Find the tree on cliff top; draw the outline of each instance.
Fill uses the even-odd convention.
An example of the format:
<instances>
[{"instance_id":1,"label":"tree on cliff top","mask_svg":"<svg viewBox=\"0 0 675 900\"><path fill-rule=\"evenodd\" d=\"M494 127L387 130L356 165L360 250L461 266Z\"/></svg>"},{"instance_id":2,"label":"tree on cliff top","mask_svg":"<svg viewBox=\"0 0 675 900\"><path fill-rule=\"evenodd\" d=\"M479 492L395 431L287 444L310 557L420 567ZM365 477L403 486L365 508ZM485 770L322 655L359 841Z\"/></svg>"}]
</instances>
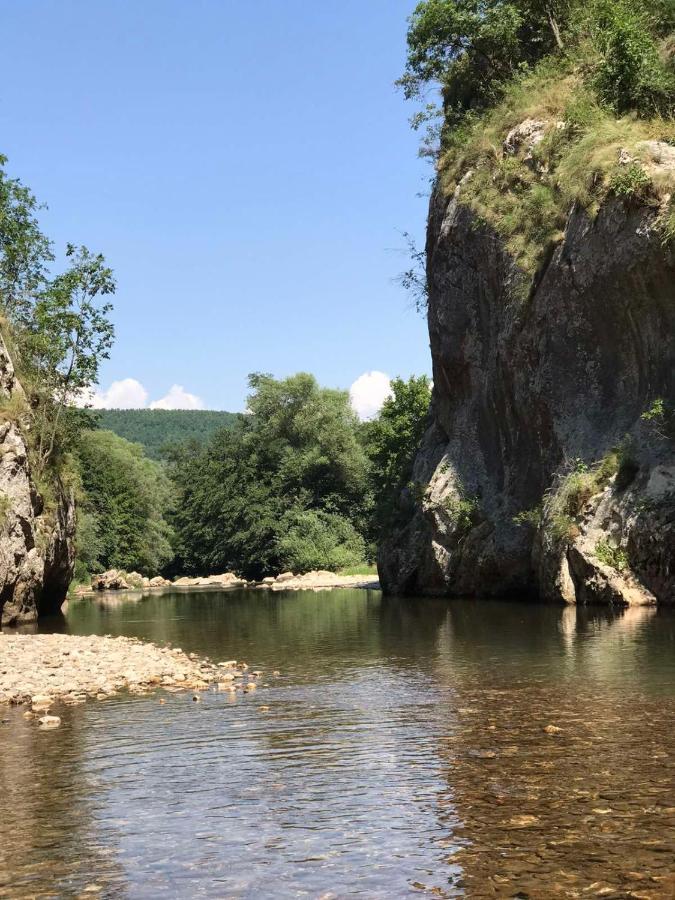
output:
<instances>
[{"instance_id":1,"label":"tree on cliff top","mask_svg":"<svg viewBox=\"0 0 675 900\"><path fill-rule=\"evenodd\" d=\"M404 74L398 82L407 98L419 98L430 83L442 85L445 115L449 123L458 123L469 111L480 111L497 100L502 86L524 65L531 64L556 48L561 48L572 2L568 0L510 0L506 2L499 0L423 0L416 7L409 21L407 66Z\"/></svg>"},{"instance_id":2,"label":"tree on cliff top","mask_svg":"<svg viewBox=\"0 0 675 900\"><path fill-rule=\"evenodd\" d=\"M499 101L507 82L526 72L541 59L553 53L583 52L601 98L620 112L631 108L649 114L672 114L674 85L672 59L662 57L656 39L672 31L675 18L675 4L668 0L517 0L422 0L411 14L407 36L408 50L406 69L398 83L407 98L421 99L429 85L440 85L443 98L443 112L446 129L452 129ZM416 128L434 114L432 104L412 120Z\"/></svg>"},{"instance_id":3,"label":"tree on cliff top","mask_svg":"<svg viewBox=\"0 0 675 900\"><path fill-rule=\"evenodd\" d=\"M68 269L51 280L37 296L20 336L19 344L32 377L37 439L35 451L38 471L42 470L52 456L64 411L96 382L101 361L107 358L114 338L114 328L108 317L112 307L108 302L99 303L98 298L114 293L115 285L112 273L101 254L92 254L84 247L67 246L67 254L70 264Z\"/></svg>"}]
</instances>

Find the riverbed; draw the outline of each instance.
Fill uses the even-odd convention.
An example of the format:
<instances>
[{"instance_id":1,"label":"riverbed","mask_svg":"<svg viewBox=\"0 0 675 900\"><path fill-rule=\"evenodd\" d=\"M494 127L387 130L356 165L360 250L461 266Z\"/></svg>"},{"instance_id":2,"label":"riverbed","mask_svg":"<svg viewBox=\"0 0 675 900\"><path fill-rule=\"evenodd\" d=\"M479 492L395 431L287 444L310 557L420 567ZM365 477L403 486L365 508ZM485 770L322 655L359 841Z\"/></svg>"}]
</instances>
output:
<instances>
[{"instance_id":1,"label":"riverbed","mask_svg":"<svg viewBox=\"0 0 675 900\"><path fill-rule=\"evenodd\" d=\"M486 602L390 601L376 591L342 590L324 593L213 591L162 593L140 599L105 597L71 602L66 617L40 627L80 635L125 635L215 659L238 659L263 672L254 693L202 691L197 703L190 692L126 693L59 709L61 727L41 732L17 707L0 708L0 898L101 896L114 898L337 897L671 897L675 884L675 613L645 608L616 612Z\"/></svg>"}]
</instances>

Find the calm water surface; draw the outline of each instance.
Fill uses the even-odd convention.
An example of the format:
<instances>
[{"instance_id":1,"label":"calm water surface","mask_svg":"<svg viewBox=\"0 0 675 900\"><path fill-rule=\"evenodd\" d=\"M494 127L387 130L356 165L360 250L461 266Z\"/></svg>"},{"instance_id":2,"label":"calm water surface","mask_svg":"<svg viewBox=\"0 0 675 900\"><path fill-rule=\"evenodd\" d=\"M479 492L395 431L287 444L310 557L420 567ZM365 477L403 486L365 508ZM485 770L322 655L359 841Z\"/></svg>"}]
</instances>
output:
<instances>
[{"instance_id":1,"label":"calm water surface","mask_svg":"<svg viewBox=\"0 0 675 900\"><path fill-rule=\"evenodd\" d=\"M265 677L258 693L235 697L208 691L198 704L187 694L124 695L58 711L64 721L58 730L40 732L15 709L0 710L0 897L222 898L237 897L581 897L648 898L675 897L675 614L641 609L622 614L484 602L391 602L376 592L288 593L206 592L154 594L141 600L81 601L71 604L65 622L53 626L76 634L130 634L219 659L238 658L282 677Z\"/></svg>"}]
</instances>

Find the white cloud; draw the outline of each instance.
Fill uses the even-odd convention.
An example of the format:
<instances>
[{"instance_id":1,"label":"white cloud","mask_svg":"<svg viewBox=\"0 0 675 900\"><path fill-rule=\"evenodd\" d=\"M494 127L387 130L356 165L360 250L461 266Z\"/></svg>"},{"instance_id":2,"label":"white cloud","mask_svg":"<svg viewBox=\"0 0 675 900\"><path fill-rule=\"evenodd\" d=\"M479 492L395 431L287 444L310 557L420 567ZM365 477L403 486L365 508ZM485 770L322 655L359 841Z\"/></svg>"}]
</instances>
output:
<instances>
[{"instance_id":1,"label":"white cloud","mask_svg":"<svg viewBox=\"0 0 675 900\"><path fill-rule=\"evenodd\" d=\"M361 420L370 419L378 413L384 402L391 394L390 380L387 374L379 371L371 371L363 374L357 378L351 386L349 391L351 404Z\"/></svg>"},{"instance_id":2,"label":"white cloud","mask_svg":"<svg viewBox=\"0 0 675 900\"><path fill-rule=\"evenodd\" d=\"M201 398L188 392L180 385L174 384L163 397L148 404L149 394L144 385L134 378L126 378L112 382L107 390L97 390L90 388L73 397L72 402L75 406L99 409L125 409L142 408L161 409L205 409L204 403Z\"/></svg>"},{"instance_id":3,"label":"white cloud","mask_svg":"<svg viewBox=\"0 0 675 900\"><path fill-rule=\"evenodd\" d=\"M79 400L78 405L89 405L95 408L142 408L147 404L148 392L140 382L132 378L127 378L117 381L113 381L108 389L104 391L86 391Z\"/></svg>"},{"instance_id":4,"label":"white cloud","mask_svg":"<svg viewBox=\"0 0 675 900\"><path fill-rule=\"evenodd\" d=\"M164 397L150 403L150 409L174 409L193 410L204 409L204 404L201 398L188 392L180 385L174 384Z\"/></svg>"}]
</instances>

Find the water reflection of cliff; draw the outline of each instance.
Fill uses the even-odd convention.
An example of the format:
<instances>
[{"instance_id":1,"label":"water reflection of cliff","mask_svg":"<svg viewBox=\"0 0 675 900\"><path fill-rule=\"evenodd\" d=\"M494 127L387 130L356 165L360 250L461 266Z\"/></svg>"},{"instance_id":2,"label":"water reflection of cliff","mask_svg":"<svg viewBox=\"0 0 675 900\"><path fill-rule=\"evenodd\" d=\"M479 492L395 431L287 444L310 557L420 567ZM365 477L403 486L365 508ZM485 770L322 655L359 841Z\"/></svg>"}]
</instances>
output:
<instances>
[{"instance_id":1,"label":"water reflection of cliff","mask_svg":"<svg viewBox=\"0 0 675 900\"><path fill-rule=\"evenodd\" d=\"M447 711L447 732L440 744L454 810L461 823L451 836L463 846L447 858L464 873L455 888L465 888L469 897L570 897L593 896L661 898L674 895L675 821L675 706L671 694L663 694L660 674L672 684L674 617L643 609L611 614L578 609L529 609L523 617L497 605L482 616L467 606L451 607L438 639L437 678L452 688L455 699Z\"/></svg>"}]
</instances>

